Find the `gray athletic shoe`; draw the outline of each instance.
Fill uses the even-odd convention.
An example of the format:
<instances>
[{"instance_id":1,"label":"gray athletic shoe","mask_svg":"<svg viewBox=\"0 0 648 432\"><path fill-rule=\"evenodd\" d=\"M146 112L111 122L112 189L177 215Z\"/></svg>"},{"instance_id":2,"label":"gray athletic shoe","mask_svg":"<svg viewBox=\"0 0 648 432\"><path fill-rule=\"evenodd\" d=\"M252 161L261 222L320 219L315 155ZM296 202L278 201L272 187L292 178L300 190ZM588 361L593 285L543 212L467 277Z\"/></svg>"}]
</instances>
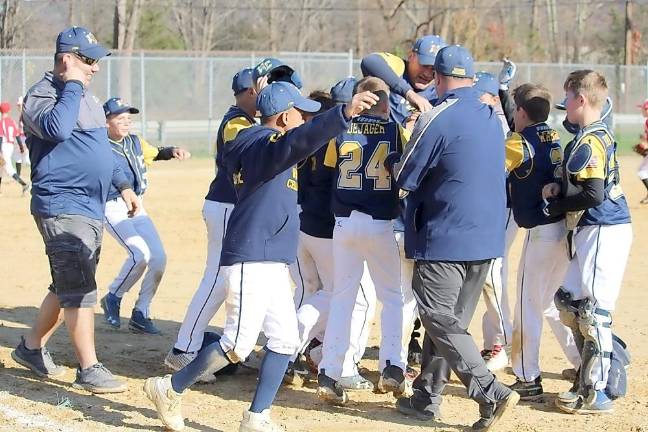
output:
<instances>
[{"instance_id":1,"label":"gray athletic shoe","mask_svg":"<svg viewBox=\"0 0 648 432\"><path fill-rule=\"evenodd\" d=\"M100 363L98 363L86 369L77 368L76 379L73 385L74 388L81 389L97 394L110 393L117 393L126 391L127 387L125 383L118 379L105 367Z\"/></svg>"},{"instance_id":2,"label":"gray athletic shoe","mask_svg":"<svg viewBox=\"0 0 648 432\"><path fill-rule=\"evenodd\" d=\"M65 368L55 364L48 350L44 347L37 349L27 349L25 345L25 341L24 337L21 337L21 342L11 353L11 357L19 364L29 369L39 376L46 378L54 378L59 377L65 374Z\"/></svg>"},{"instance_id":3,"label":"gray athletic shoe","mask_svg":"<svg viewBox=\"0 0 648 432\"><path fill-rule=\"evenodd\" d=\"M194 360L197 355L197 352L185 352L177 350L173 347L167 354L164 361L165 365L175 371L182 369L190 364Z\"/></svg>"},{"instance_id":4,"label":"gray athletic shoe","mask_svg":"<svg viewBox=\"0 0 648 432\"><path fill-rule=\"evenodd\" d=\"M341 377L337 382L342 389L352 391L373 391L374 387L373 383L365 378L359 374L354 375L346 377Z\"/></svg>"}]
</instances>

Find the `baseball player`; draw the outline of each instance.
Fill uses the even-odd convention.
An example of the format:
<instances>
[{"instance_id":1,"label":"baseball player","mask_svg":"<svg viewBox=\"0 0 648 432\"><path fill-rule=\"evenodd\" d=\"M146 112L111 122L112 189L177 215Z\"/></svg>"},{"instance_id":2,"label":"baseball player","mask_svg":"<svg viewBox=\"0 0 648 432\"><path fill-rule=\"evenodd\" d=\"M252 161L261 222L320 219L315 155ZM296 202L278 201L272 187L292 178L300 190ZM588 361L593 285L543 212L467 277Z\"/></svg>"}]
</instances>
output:
<instances>
[{"instance_id":1,"label":"baseball player","mask_svg":"<svg viewBox=\"0 0 648 432\"><path fill-rule=\"evenodd\" d=\"M236 73L233 78L231 87L234 94L235 102L224 115L217 133L216 144L216 175L209 188L203 207L202 214L207 228L208 246L206 264L202 279L190 303L179 331L174 347L170 350L165 359L165 364L174 370L178 370L188 365L195 357L203 343L203 336L212 318L225 300L225 292L223 284L217 284L222 245L229 219L237 199L231 175L223 168L223 160L224 146L235 139L239 132L255 124L256 104L257 93L253 84L251 68L246 68Z\"/></svg>"},{"instance_id":2,"label":"baseball player","mask_svg":"<svg viewBox=\"0 0 648 432\"><path fill-rule=\"evenodd\" d=\"M303 162L298 169L298 202L301 208L299 242L296 262L290 265L291 275L296 286L295 299L300 338L298 351L292 358L293 363L287 369L286 382L299 384L312 368L316 369L321 359L321 343L329 314L330 297L333 290L333 257L332 238L335 221L331 206L331 184L333 176L332 169L324 165L324 159L327 148L323 147ZM357 364L364 355L375 310L376 301L375 290L365 265L363 274L353 310L352 320L360 325L351 327L359 332L351 336L351 344L343 363L343 377L339 382L343 388L351 390L373 390L373 384L359 373ZM316 92L310 96L322 104L322 109L327 109L336 104L348 103L352 98L356 79L352 77L341 81L332 87L330 95ZM310 349L304 363L297 355L305 352L305 348ZM305 119L311 115L305 114Z\"/></svg>"},{"instance_id":3,"label":"baseball player","mask_svg":"<svg viewBox=\"0 0 648 432\"><path fill-rule=\"evenodd\" d=\"M633 147L633 150L643 157L643 158L638 171L638 176L646 188L647 194L640 202L642 204L648 204L648 99L638 106L641 108L642 115L645 119L644 124L644 131L642 135L640 135L640 142Z\"/></svg>"},{"instance_id":4,"label":"baseball player","mask_svg":"<svg viewBox=\"0 0 648 432\"><path fill-rule=\"evenodd\" d=\"M113 328L119 328L121 324L120 315L120 305L123 295L129 291L139 279L143 277L140 291L129 321L129 329L137 333L159 334L160 330L155 326L150 318L150 305L163 276L166 264L166 255L158 233L143 204L140 211L135 217L129 217L127 207L118 190L112 185L105 210L106 228L116 241L127 251L128 255L118 275L108 287L109 293L100 300L105 322ZM103 104L108 130L108 135L116 163L121 166L134 190L141 200L148 186L147 169L153 161L174 159L183 160L190 157L190 152L176 147L154 147L137 135L131 133L131 115L139 113L138 109L131 106L118 98L111 98Z\"/></svg>"},{"instance_id":5,"label":"baseball player","mask_svg":"<svg viewBox=\"0 0 648 432\"><path fill-rule=\"evenodd\" d=\"M546 201L544 211L550 218L565 214L568 228L573 231L573 256L563 283L554 298L562 321L572 329L575 340L581 351L580 385L577 391L561 393L556 403L560 410L570 413L593 414L612 412L613 402L606 390L614 342L611 328L612 320L611 315L615 307L632 241L632 227L627 203L619 182L619 168L614 137L601 119L601 111L608 93L607 80L600 74L591 70L579 70L570 73L565 82L567 120L581 129L567 146L564 153L562 182L546 185L542 194Z\"/></svg>"},{"instance_id":6,"label":"baseball player","mask_svg":"<svg viewBox=\"0 0 648 432\"><path fill-rule=\"evenodd\" d=\"M493 260L483 288L483 293L486 306L486 310L482 318L482 325L484 344L484 348L480 353L491 373L505 368L509 362L507 351L510 347L512 339L512 323L507 289L508 269L508 255L512 244L518 232L518 226L515 221L509 204L507 209L505 247L504 257L500 257ZM505 137L509 132L508 123L500 103L499 93L501 85L492 74L485 72L476 72L473 87L481 93L480 100L484 103L493 107L498 114Z\"/></svg>"},{"instance_id":7,"label":"baseball player","mask_svg":"<svg viewBox=\"0 0 648 432\"><path fill-rule=\"evenodd\" d=\"M404 125L408 117L415 111L425 112L431 109L430 100L436 98L436 93L433 85L434 73L434 64L436 52L447 44L439 35L428 35L417 39L409 52L406 60L386 52L373 53L362 59L361 64L361 69L364 76L372 76L380 78L390 87L390 119Z\"/></svg>"},{"instance_id":8,"label":"baseball player","mask_svg":"<svg viewBox=\"0 0 648 432\"><path fill-rule=\"evenodd\" d=\"M513 96L517 108L514 115L516 130L506 140L506 166L509 176L510 203L517 224L527 230L525 241L519 265L514 324L512 358L516 382L510 387L517 392L522 400L534 400L542 397L543 391L539 357L542 329L542 317L546 318L564 353L575 369L579 367L580 357L570 331L560 320L558 311L553 302L554 295L564 276L569 260L567 248L567 233L562 215L548 217L542 211L542 187L561 178L562 152L558 133L546 124L551 107L551 97L547 89L539 85L524 84L514 89Z\"/></svg>"},{"instance_id":9,"label":"baseball player","mask_svg":"<svg viewBox=\"0 0 648 432\"><path fill-rule=\"evenodd\" d=\"M222 247L219 277L225 280L227 318L222 338L201 351L188 366L173 374L146 380L144 390L147 396L155 405L158 415L166 427L172 430L183 430L184 424L181 408L182 393L201 376L245 359L253 349L262 330L268 338L265 357L260 369L257 389L250 408L244 412L239 431L282 431L270 419L270 407L281 383L290 358L297 348L297 322L288 266L296 257L298 232L296 163L304 159L348 128L350 118L375 104L377 97L367 91L356 95L350 104L328 110L304 124L301 112L317 112L321 104L303 97L295 86L286 82L274 82L262 89L257 98L257 107L261 114L261 125L243 129L233 141L224 146L224 168L234 175L238 199L231 216Z\"/></svg>"},{"instance_id":10,"label":"baseball player","mask_svg":"<svg viewBox=\"0 0 648 432\"><path fill-rule=\"evenodd\" d=\"M5 163L0 168L0 183L2 179L2 174L5 174L21 185L23 196L29 190L29 186L20 176L14 168L13 163L16 159L15 144L17 142L19 146L19 155L26 151L26 147L22 142L20 135L21 133L15 122L9 115L11 107L7 101L0 103L0 111L1 115L0 122L0 135L2 158Z\"/></svg>"},{"instance_id":11,"label":"baseball player","mask_svg":"<svg viewBox=\"0 0 648 432\"><path fill-rule=\"evenodd\" d=\"M379 367L382 372L378 385L378 391L402 394L406 389L405 373L407 362L407 353L404 342L413 321L415 302L412 292L404 292L400 279L400 262L398 248L393 232L393 221L399 213L398 192L384 164L387 155L393 152L401 152L408 135L407 131L397 123L389 120L389 89L385 82L376 77L365 77L357 83L355 92L372 91L380 96L379 103L365 114L354 119L347 130L329 143L324 164L334 168L332 208L336 218L333 236L334 286L330 307L331 311L324 336L323 357L319 367L317 396L331 403L344 404L349 398L338 381L343 377L342 364L349 350L356 323L351 319L365 260L375 286L376 294L383 306L381 316L381 339Z\"/></svg>"}]
</instances>

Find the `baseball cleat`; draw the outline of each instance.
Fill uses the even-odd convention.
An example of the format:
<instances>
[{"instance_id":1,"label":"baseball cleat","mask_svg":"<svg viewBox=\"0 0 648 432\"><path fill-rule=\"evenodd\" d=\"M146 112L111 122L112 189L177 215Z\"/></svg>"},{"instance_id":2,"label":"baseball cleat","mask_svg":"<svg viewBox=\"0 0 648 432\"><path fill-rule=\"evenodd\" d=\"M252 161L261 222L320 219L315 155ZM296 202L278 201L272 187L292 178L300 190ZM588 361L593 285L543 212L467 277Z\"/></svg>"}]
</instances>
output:
<instances>
[{"instance_id":1,"label":"baseball cleat","mask_svg":"<svg viewBox=\"0 0 648 432\"><path fill-rule=\"evenodd\" d=\"M46 378L54 378L59 377L65 374L66 369L63 367L55 364L47 348L43 347L39 349L27 349L25 343L24 337L21 337L21 342L11 353L12 359L21 365L29 369L37 375Z\"/></svg>"},{"instance_id":2,"label":"baseball cleat","mask_svg":"<svg viewBox=\"0 0 648 432\"><path fill-rule=\"evenodd\" d=\"M586 401L583 396L579 396L574 400L570 402L565 402L557 398L555 404L561 411L572 414L592 414L596 415L601 414L612 414L614 405L612 400L607 396L603 390L599 390L597 391L593 391L590 397Z\"/></svg>"},{"instance_id":3,"label":"baseball cleat","mask_svg":"<svg viewBox=\"0 0 648 432\"><path fill-rule=\"evenodd\" d=\"M143 389L148 399L152 401L156 409L158 417L167 428L173 431L182 431L184 428L184 419L181 412L181 403L182 393L176 393L173 389L171 383L171 375L167 375L163 377L155 377L149 378L145 381Z\"/></svg>"},{"instance_id":4,"label":"baseball cleat","mask_svg":"<svg viewBox=\"0 0 648 432\"><path fill-rule=\"evenodd\" d=\"M302 387L307 379L309 375L309 368L302 359L303 355L299 355L294 362L289 362L288 367L284 376L284 383L298 387Z\"/></svg>"},{"instance_id":5,"label":"baseball cleat","mask_svg":"<svg viewBox=\"0 0 648 432\"><path fill-rule=\"evenodd\" d=\"M354 375L345 377L341 377L337 382L340 387L345 390L350 391L374 391L374 386L372 382L368 380L358 373Z\"/></svg>"},{"instance_id":6,"label":"baseball cleat","mask_svg":"<svg viewBox=\"0 0 648 432\"><path fill-rule=\"evenodd\" d=\"M379 393L393 393L394 397L399 398L405 396L409 396L412 394L411 387L409 387L407 383L411 384L406 378L403 370L399 367L391 364L387 360L387 365L383 370L378 383L377 389Z\"/></svg>"},{"instance_id":7,"label":"baseball cleat","mask_svg":"<svg viewBox=\"0 0 648 432\"><path fill-rule=\"evenodd\" d=\"M325 375L324 369L318 376L318 382L317 397L322 400L335 405L342 405L348 402L348 396L343 388L339 384L337 381Z\"/></svg>"},{"instance_id":8,"label":"baseball cleat","mask_svg":"<svg viewBox=\"0 0 648 432\"><path fill-rule=\"evenodd\" d=\"M408 346L408 354L407 358L408 360L408 364L413 366L420 365L422 361L422 348L417 338L421 334L418 332L413 332Z\"/></svg>"},{"instance_id":9,"label":"baseball cleat","mask_svg":"<svg viewBox=\"0 0 648 432\"><path fill-rule=\"evenodd\" d=\"M131 317L129 321L129 329L133 332L138 333L142 333L152 335L160 335L161 331L154 325L151 319L144 316L143 312L137 309L133 309Z\"/></svg>"},{"instance_id":10,"label":"baseball cleat","mask_svg":"<svg viewBox=\"0 0 648 432\"><path fill-rule=\"evenodd\" d=\"M286 429L272 422L270 416L270 410L266 409L260 413L256 413L249 411L243 411L243 417L240 424L239 432L286 432Z\"/></svg>"},{"instance_id":11,"label":"baseball cleat","mask_svg":"<svg viewBox=\"0 0 648 432\"><path fill-rule=\"evenodd\" d=\"M492 350L483 350L481 354L484 360L489 371L494 372L501 370L508 366L509 360L506 351L502 345L495 345Z\"/></svg>"},{"instance_id":12,"label":"baseball cleat","mask_svg":"<svg viewBox=\"0 0 648 432\"><path fill-rule=\"evenodd\" d=\"M397 400L396 405L397 410L404 415L414 417L419 420L424 421L438 421L440 418L440 413L437 405L432 409L424 409L426 408L430 408L430 405L424 408L418 407L415 398L413 397L402 397Z\"/></svg>"},{"instance_id":13,"label":"baseball cleat","mask_svg":"<svg viewBox=\"0 0 648 432\"><path fill-rule=\"evenodd\" d=\"M111 293L109 293L101 299L100 304L104 314L104 319L105 323L111 327L116 329L120 328L121 323L120 318L120 306L121 298L118 297Z\"/></svg>"},{"instance_id":14,"label":"baseball cleat","mask_svg":"<svg viewBox=\"0 0 648 432\"><path fill-rule=\"evenodd\" d=\"M493 404L484 405L480 405L480 412L481 418L472 425L472 430L483 431L487 432L494 429L493 428L497 423L511 413L511 412L520 400L520 396L513 390L508 397Z\"/></svg>"},{"instance_id":15,"label":"baseball cleat","mask_svg":"<svg viewBox=\"0 0 648 432\"><path fill-rule=\"evenodd\" d=\"M85 369L77 368L76 374L76 378L72 386L77 389L85 390L95 394L119 393L127 390L127 384L118 379L105 367L100 362L94 365Z\"/></svg>"},{"instance_id":16,"label":"baseball cleat","mask_svg":"<svg viewBox=\"0 0 648 432\"><path fill-rule=\"evenodd\" d=\"M542 381L541 377L537 377L534 381L528 382L523 381L517 378L515 383L509 386L510 389L516 392L520 395L520 400L525 401L540 401L543 397L543 392Z\"/></svg>"}]
</instances>

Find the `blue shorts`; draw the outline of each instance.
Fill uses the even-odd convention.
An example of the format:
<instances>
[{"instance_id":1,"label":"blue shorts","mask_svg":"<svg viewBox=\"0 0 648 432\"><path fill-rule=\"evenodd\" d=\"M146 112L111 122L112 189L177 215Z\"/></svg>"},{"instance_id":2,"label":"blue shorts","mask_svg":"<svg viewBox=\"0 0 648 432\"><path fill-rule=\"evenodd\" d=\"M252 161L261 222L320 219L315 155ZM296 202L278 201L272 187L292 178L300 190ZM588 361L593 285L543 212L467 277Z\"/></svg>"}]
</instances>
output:
<instances>
[{"instance_id":1,"label":"blue shorts","mask_svg":"<svg viewBox=\"0 0 648 432\"><path fill-rule=\"evenodd\" d=\"M95 275L100 252L104 222L79 215L62 214L52 217L33 216L44 241L46 253L49 259L52 281L49 290L57 296L62 308L78 308L93 307L97 301L97 289Z\"/></svg>"}]
</instances>

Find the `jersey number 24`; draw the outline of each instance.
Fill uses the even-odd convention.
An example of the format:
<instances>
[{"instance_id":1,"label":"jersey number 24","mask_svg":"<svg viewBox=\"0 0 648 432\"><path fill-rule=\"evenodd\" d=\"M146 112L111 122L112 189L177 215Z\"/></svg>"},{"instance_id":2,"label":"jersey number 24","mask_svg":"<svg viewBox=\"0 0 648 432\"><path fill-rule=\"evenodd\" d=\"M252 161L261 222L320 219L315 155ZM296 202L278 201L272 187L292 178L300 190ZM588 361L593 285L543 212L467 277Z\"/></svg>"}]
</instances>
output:
<instances>
[{"instance_id":1,"label":"jersey number 24","mask_svg":"<svg viewBox=\"0 0 648 432\"><path fill-rule=\"evenodd\" d=\"M364 169L364 175L361 171L364 159L363 156L364 148L356 141L346 141L341 144L339 151L340 162L339 164L338 189L357 190L363 190L363 177L373 181L373 190L391 190L391 175L384 166L384 162L389 152L390 145L390 141L380 141L376 146Z\"/></svg>"}]
</instances>

